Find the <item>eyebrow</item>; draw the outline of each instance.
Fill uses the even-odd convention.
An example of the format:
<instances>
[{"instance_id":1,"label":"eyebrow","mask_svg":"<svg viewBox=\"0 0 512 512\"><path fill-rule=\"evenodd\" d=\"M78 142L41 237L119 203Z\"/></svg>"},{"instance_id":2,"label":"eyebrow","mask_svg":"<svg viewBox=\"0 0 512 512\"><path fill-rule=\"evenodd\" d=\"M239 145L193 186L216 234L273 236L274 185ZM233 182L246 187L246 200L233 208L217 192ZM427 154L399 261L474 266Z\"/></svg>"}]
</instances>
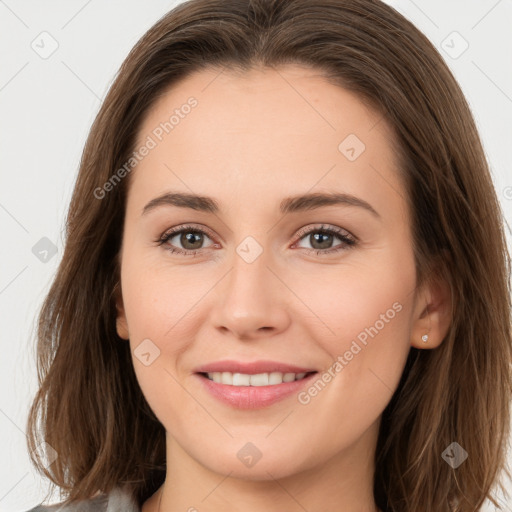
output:
<instances>
[{"instance_id":1,"label":"eyebrow","mask_svg":"<svg viewBox=\"0 0 512 512\"><path fill-rule=\"evenodd\" d=\"M334 193L312 193L284 198L280 204L280 212L284 214L311 210L327 206L338 205L350 206L363 208L368 211L377 218L381 218L380 214L366 201L350 194L332 192ZM165 205L169 205L209 213L217 214L220 210L218 202L212 198L204 196L187 193L175 192L167 192L149 201L144 207L141 214L144 215L158 207Z\"/></svg>"}]
</instances>

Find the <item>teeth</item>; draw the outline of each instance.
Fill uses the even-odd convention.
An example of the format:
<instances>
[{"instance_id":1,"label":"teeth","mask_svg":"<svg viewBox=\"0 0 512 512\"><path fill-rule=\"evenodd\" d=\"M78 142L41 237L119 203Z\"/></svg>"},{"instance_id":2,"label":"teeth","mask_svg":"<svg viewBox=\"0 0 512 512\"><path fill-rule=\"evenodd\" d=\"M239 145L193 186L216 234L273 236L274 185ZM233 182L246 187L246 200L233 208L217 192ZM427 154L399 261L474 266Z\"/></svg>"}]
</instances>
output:
<instances>
[{"instance_id":1,"label":"teeth","mask_svg":"<svg viewBox=\"0 0 512 512\"><path fill-rule=\"evenodd\" d=\"M207 374L208 378L214 382L219 383L236 386L260 386L275 385L301 379L305 377L306 373L285 373L277 372L254 374L246 374L226 372L213 372Z\"/></svg>"}]
</instances>

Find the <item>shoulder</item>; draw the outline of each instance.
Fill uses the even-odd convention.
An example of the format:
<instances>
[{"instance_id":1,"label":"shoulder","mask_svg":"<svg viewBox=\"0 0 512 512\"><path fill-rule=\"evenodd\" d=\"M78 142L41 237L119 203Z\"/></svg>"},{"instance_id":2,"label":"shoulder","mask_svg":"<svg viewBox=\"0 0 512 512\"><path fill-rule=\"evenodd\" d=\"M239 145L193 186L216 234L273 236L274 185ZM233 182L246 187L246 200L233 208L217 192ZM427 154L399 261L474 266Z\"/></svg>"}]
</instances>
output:
<instances>
[{"instance_id":1,"label":"shoulder","mask_svg":"<svg viewBox=\"0 0 512 512\"><path fill-rule=\"evenodd\" d=\"M127 490L117 487L107 494L102 494L90 499L67 505L60 504L48 505L39 505L26 512L121 512L141 512L140 508Z\"/></svg>"}]
</instances>

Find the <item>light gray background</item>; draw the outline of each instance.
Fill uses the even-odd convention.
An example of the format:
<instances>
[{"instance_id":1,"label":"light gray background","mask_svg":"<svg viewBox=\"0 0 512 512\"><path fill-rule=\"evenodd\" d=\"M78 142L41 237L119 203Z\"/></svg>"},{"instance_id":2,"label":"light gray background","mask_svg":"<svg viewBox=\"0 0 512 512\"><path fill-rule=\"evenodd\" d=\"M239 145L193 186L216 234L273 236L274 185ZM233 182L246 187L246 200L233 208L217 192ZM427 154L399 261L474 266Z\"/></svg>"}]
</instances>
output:
<instances>
[{"instance_id":1,"label":"light gray background","mask_svg":"<svg viewBox=\"0 0 512 512\"><path fill-rule=\"evenodd\" d=\"M41 501L47 485L29 464L24 431L29 405L37 386L33 347L35 318L62 255L65 216L87 133L119 66L135 43L162 15L180 2L157 0L146 2L131 0L67 0L42 2L35 0L0 0L0 38L2 61L0 69L0 174L0 222L2 238L0 260L1 359L0 414L0 511L25 511ZM473 110L493 173L496 188L507 219L512 218L512 61L512 2L508 0L437 0L433 1L387 0L428 36L442 54L458 80ZM36 257L32 249L45 236L56 246L56 254ZM512 511L512 500L498 496L505 510ZM52 50L52 44L58 44L56 51L47 58L42 52ZM470 46L459 57L465 39ZM483 511L496 510L490 504Z\"/></svg>"}]
</instances>

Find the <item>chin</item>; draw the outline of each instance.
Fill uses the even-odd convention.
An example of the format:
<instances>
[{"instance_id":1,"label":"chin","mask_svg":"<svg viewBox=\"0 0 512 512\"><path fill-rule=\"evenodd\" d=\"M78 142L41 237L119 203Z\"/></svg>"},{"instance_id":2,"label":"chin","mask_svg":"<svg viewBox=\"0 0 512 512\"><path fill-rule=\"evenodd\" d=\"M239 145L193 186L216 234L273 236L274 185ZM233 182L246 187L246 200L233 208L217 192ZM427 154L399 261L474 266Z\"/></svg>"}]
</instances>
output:
<instances>
[{"instance_id":1,"label":"chin","mask_svg":"<svg viewBox=\"0 0 512 512\"><path fill-rule=\"evenodd\" d=\"M198 463L216 473L225 475L229 474L232 478L251 481L265 481L287 477L305 470L315 464L311 461L309 465L306 460L299 459L297 454L301 451L291 448L284 454L282 448L268 447L257 451L255 447L257 441L253 445L249 443L242 443L240 448L238 443L233 457L229 453L233 451L228 447L220 453L211 453L207 460L203 456L195 459Z\"/></svg>"}]
</instances>

